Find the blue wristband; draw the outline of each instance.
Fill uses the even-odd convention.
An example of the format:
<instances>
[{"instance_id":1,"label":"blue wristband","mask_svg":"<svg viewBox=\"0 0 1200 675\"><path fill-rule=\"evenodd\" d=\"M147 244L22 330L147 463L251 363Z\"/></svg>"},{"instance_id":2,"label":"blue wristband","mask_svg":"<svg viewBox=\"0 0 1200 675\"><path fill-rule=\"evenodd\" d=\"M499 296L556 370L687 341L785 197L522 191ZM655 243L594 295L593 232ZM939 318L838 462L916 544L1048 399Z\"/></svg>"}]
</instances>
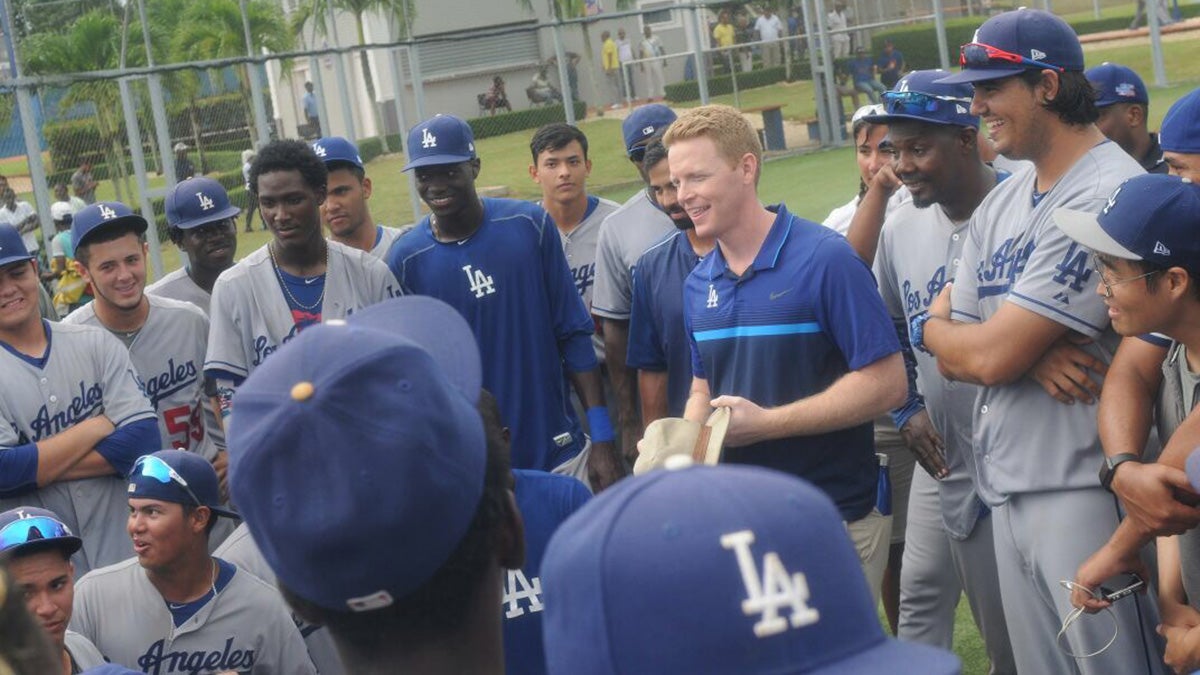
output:
<instances>
[{"instance_id":1,"label":"blue wristband","mask_svg":"<svg viewBox=\"0 0 1200 675\"><path fill-rule=\"evenodd\" d=\"M913 348L930 355L933 354L925 347L924 340L924 328L926 323L932 318L928 311L923 311L910 318L909 323L909 331L910 343Z\"/></svg>"},{"instance_id":2,"label":"blue wristband","mask_svg":"<svg viewBox=\"0 0 1200 675\"><path fill-rule=\"evenodd\" d=\"M609 443L615 441L615 433L609 415L608 410L606 406L595 406L587 410L586 413L588 420L591 439L593 443Z\"/></svg>"}]
</instances>

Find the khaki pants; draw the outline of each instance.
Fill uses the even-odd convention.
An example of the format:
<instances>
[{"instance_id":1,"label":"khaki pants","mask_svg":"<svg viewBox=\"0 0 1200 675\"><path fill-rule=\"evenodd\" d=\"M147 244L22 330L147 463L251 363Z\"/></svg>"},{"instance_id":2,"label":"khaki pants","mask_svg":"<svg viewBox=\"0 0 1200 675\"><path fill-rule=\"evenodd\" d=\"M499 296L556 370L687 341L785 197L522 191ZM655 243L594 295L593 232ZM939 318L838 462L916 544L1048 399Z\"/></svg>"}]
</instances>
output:
<instances>
[{"instance_id":1,"label":"khaki pants","mask_svg":"<svg viewBox=\"0 0 1200 675\"><path fill-rule=\"evenodd\" d=\"M859 556L862 567L875 604L879 604L882 579L888 560L892 522L892 516L884 516L875 508L863 519L845 524L847 530Z\"/></svg>"}]
</instances>

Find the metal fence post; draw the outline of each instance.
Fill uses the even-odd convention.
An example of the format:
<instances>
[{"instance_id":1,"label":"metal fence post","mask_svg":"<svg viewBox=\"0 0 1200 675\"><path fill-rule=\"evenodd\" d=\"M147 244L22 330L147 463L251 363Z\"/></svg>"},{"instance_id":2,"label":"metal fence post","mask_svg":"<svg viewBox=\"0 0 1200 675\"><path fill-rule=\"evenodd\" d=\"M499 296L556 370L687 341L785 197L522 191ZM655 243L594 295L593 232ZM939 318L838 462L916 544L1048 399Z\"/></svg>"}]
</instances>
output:
<instances>
[{"instance_id":1,"label":"metal fence post","mask_svg":"<svg viewBox=\"0 0 1200 675\"><path fill-rule=\"evenodd\" d=\"M259 64L255 63L246 64L249 84L253 100L252 105L256 130L256 143L252 142L252 145L261 145L266 143L269 139L268 125L261 83L259 79ZM241 11L242 24L247 56L253 58L255 54L252 41L246 4L246 0L239 0Z\"/></svg>"},{"instance_id":2,"label":"metal fence post","mask_svg":"<svg viewBox=\"0 0 1200 675\"><path fill-rule=\"evenodd\" d=\"M118 82L128 141L142 213L150 225L147 232L151 264L156 279L162 277L164 267L156 220L150 198L146 167L137 115L127 79L121 78Z\"/></svg>"},{"instance_id":3,"label":"metal fence post","mask_svg":"<svg viewBox=\"0 0 1200 675\"><path fill-rule=\"evenodd\" d=\"M1161 38L1161 27L1159 22L1158 5L1157 0L1146 0L1146 11L1149 29L1155 85L1159 87L1165 87L1168 83L1166 76Z\"/></svg>"},{"instance_id":4,"label":"metal fence post","mask_svg":"<svg viewBox=\"0 0 1200 675\"><path fill-rule=\"evenodd\" d=\"M570 90L568 67L560 32L561 21L557 18L551 28L560 84L560 94L564 109L566 123L572 126L576 125L574 102Z\"/></svg>"},{"instance_id":5,"label":"metal fence post","mask_svg":"<svg viewBox=\"0 0 1200 675\"><path fill-rule=\"evenodd\" d=\"M945 22L943 14L943 4L942 0L933 0L933 11L935 15L935 28L937 36L940 68L948 70L950 66Z\"/></svg>"},{"instance_id":6,"label":"metal fence post","mask_svg":"<svg viewBox=\"0 0 1200 675\"><path fill-rule=\"evenodd\" d=\"M700 101L703 106L710 103L707 78L707 66L704 47L705 42L705 34L700 31L700 27L703 23L700 6L692 6L691 20L693 36L693 57L695 61L695 67Z\"/></svg>"},{"instance_id":7,"label":"metal fence post","mask_svg":"<svg viewBox=\"0 0 1200 675\"><path fill-rule=\"evenodd\" d=\"M337 32L337 26L333 10L332 3L326 3L329 32L335 49L339 49L333 56L335 72L340 90L338 97L340 101L345 127L345 136L353 142L357 142L357 134L351 101L351 91L354 87L347 77L344 61L344 54L340 52L340 41ZM323 128L322 131L325 136L331 135L332 130Z\"/></svg>"},{"instance_id":8,"label":"metal fence post","mask_svg":"<svg viewBox=\"0 0 1200 675\"><path fill-rule=\"evenodd\" d=\"M398 124L403 144L407 143L405 136L409 127L405 114L402 96L405 88L399 55L399 48L389 50L390 64L394 79L395 97L395 104ZM410 200L413 217L413 222L419 222L421 215L420 206L421 202L416 187L415 177L412 171L404 172L408 184ZM407 156L409 148L404 144L403 149Z\"/></svg>"},{"instance_id":9,"label":"metal fence post","mask_svg":"<svg viewBox=\"0 0 1200 675\"><path fill-rule=\"evenodd\" d=\"M827 48L825 41L818 36L818 41L814 44L813 38L815 33L808 0L801 0L802 18L805 28L805 34L809 44L810 71L814 82L814 97L816 106L819 137L822 145L828 145L832 138L830 121L828 114L823 114L824 106L819 84L820 60L818 54Z\"/></svg>"}]
</instances>

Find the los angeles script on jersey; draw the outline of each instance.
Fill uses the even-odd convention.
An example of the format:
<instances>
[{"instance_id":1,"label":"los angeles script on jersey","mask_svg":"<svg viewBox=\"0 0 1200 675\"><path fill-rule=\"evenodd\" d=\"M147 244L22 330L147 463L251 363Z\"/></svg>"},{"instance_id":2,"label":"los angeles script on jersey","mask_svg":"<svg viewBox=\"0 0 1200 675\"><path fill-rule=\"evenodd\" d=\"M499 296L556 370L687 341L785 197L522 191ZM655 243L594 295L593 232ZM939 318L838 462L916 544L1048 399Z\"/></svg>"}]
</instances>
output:
<instances>
[{"instance_id":1,"label":"los angeles script on jersey","mask_svg":"<svg viewBox=\"0 0 1200 675\"><path fill-rule=\"evenodd\" d=\"M262 335L256 336L254 343L254 347L255 355L252 361L252 365L256 367L260 365L269 356L278 349L280 345L285 344L295 337L300 330L294 324L288 334L281 340L279 345L270 344L269 337Z\"/></svg>"},{"instance_id":2,"label":"los angeles script on jersey","mask_svg":"<svg viewBox=\"0 0 1200 675\"><path fill-rule=\"evenodd\" d=\"M161 639L151 644L149 648L137 661L138 668L150 675L179 673L224 672L222 671L250 672L256 660L254 650L233 649L234 637L226 639L223 651L178 651L164 652L164 640Z\"/></svg>"},{"instance_id":3,"label":"los angeles script on jersey","mask_svg":"<svg viewBox=\"0 0 1200 675\"><path fill-rule=\"evenodd\" d=\"M190 360L182 364L177 364L174 359L170 357L165 371L156 376L143 381L143 390L153 405L157 410L159 401L178 391L194 384L198 377L198 370L194 362Z\"/></svg>"},{"instance_id":4,"label":"los angeles script on jersey","mask_svg":"<svg viewBox=\"0 0 1200 675\"><path fill-rule=\"evenodd\" d=\"M98 383L93 383L89 386L81 380L78 384L78 395L72 397L70 403L57 413L51 414L44 403L30 425L34 433L33 442L55 435L89 417L103 406L103 387Z\"/></svg>"},{"instance_id":5,"label":"los angeles script on jersey","mask_svg":"<svg viewBox=\"0 0 1200 675\"><path fill-rule=\"evenodd\" d=\"M1015 238L1009 238L999 245L991 256L980 261L977 272L979 298L1005 294L1009 291L1017 278L1022 274L1035 246L1033 241L1021 242L1022 235Z\"/></svg>"},{"instance_id":6,"label":"los angeles script on jersey","mask_svg":"<svg viewBox=\"0 0 1200 675\"><path fill-rule=\"evenodd\" d=\"M933 300L941 291L946 282L946 265L938 267L925 287L923 295L921 289L914 289L912 281L907 279L903 280L902 289L905 300L906 315L911 316L929 307Z\"/></svg>"}]
</instances>

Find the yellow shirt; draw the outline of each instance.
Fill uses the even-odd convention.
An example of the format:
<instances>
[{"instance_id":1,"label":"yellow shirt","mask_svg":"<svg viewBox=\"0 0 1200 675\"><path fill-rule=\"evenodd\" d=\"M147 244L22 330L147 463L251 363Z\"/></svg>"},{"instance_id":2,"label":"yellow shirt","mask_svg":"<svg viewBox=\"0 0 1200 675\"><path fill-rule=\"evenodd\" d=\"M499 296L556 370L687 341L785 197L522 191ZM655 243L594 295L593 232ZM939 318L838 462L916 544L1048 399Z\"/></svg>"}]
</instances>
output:
<instances>
[{"instance_id":1,"label":"yellow shirt","mask_svg":"<svg viewBox=\"0 0 1200 675\"><path fill-rule=\"evenodd\" d=\"M722 24L718 23L713 29L713 37L716 41L718 47L725 47L732 46L735 42L735 30L733 24Z\"/></svg>"},{"instance_id":2,"label":"yellow shirt","mask_svg":"<svg viewBox=\"0 0 1200 675\"><path fill-rule=\"evenodd\" d=\"M602 68L606 71L616 71L619 67L618 50L614 40L610 37L609 39L605 40L602 46Z\"/></svg>"}]
</instances>

